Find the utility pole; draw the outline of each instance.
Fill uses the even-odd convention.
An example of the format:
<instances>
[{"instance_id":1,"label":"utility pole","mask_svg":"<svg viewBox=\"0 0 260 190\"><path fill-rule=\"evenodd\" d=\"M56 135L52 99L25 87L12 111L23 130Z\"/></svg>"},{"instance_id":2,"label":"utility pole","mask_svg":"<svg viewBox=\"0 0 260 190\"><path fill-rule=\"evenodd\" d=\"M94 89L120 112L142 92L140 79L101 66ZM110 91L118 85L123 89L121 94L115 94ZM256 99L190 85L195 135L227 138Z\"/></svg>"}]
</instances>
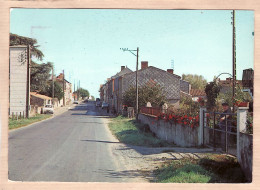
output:
<instances>
[{"instance_id":1,"label":"utility pole","mask_svg":"<svg viewBox=\"0 0 260 190\"><path fill-rule=\"evenodd\" d=\"M139 48L138 46L136 50L129 50L128 48L119 48L124 51L128 51L137 57L136 68L136 120L138 120L138 111L139 113L138 108L138 64L139 52ZM135 51L137 52L137 54L133 53Z\"/></svg>"},{"instance_id":2,"label":"utility pole","mask_svg":"<svg viewBox=\"0 0 260 190\"><path fill-rule=\"evenodd\" d=\"M75 78L74 80L74 102L75 100Z\"/></svg>"},{"instance_id":3,"label":"utility pole","mask_svg":"<svg viewBox=\"0 0 260 190\"><path fill-rule=\"evenodd\" d=\"M80 79L79 81L79 99L80 97Z\"/></svg>"},{"instance_id":4,"label":"utility pole","mask_svg":"<svg viewBox=\"0 0 260 190\"><path fill-rule=\"evenodd\" d=\"M232 21L233 27L233 46L232 50L233 56L233 84L232 95L234 99L236 94L235 94L236 78L236 35L235 20L235 10L233 10L233 23ZM234 113L235 104L233 100L233 111Z\"/></svg>"},{"instance_id":5,"label":"utility pole","mask_svg":"<svg viewBox=\"0 0 260 190\"><path fill-rule=\"evenodd\" d=\"M63 106L65 106L65 80L64 69L63 72Z\"/></svg>"},{"instance_id":6,"label":"utility pole","mask_svg":"<svg viewBox=\"0 0 260 190\"><path fill-rule=\"evenodd\" d=\"M138 61L139 53L139 49L137 46L137 54L136 58L137 56L136 69L136 120L138 120L138 111L139 113L138 108L138 72L137 74L138 70Z\"/></svg>"},{"instance_id":7,"label":"utility pole","mask_svg":"<svg viewBox=\"0 0 260 190\"><path fill-rule=\"evenodd\" d=\"M52 104L54 104L53 100L54 102L54 72L53 63L52 65Z\"/></svg>"}]
</instances>

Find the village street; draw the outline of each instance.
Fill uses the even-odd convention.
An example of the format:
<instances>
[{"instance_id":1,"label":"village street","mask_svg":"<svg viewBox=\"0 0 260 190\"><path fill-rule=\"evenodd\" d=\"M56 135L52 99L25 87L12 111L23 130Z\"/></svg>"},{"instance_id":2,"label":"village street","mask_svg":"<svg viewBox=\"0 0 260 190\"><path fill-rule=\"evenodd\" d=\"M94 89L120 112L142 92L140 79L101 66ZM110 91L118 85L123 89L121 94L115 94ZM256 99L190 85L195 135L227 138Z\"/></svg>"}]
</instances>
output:
<instances>
[{"instance_id":1,"label":"village street","mask_svg":"<svg viewBox=\"0 0 260 190\"><path fill-rule=\"evenodd\" d=\"M94 102L86 103L82 103L62 114L51 119L9 132L9 180L16 181L49 181L72 182L148 182L151 178L150 171L154 169L166 160L171 160L180 159L184 157L191 157L196 158L203 157L204 153L212 150L205 149L170 147L155 148L151 147L130 146L119 142L111 133L108 128L109 117L105 110L95 107Z\"/></svg>"},{"instance_id":2,"label":"village street","mask_svg":"<svg viewBox=\"0 0 260 190\"><path fill-rule=\"evenodd\" d=\"M124 163L117 159L118 157L112 154L112 146L118 142L111 134L108 129L104 118L106 113L105 110L99 110L94 106L94 102L84 104L80 104L73 109L51 119L23 128L9 132L9 179L16 181L48 181L75 182L79 181L84 182L125 182L133 180L127 176L118 176L116 173L124 170Z\"/></svg>"}]
</instances>

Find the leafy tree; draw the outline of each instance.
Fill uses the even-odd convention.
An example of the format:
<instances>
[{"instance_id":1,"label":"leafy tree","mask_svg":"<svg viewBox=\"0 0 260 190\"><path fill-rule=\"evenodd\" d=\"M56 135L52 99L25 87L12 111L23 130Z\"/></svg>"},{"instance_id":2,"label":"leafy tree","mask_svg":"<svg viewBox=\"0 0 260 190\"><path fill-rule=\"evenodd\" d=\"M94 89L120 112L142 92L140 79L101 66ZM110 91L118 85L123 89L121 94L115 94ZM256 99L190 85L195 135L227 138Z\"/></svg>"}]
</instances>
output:
<instances>
[{"instance_id":1,"label":"leafy tree","mask_svg":"<svg viewBox=\"0 0 260 190\"><path fill-rule=\"evenodd\" d=\"M234 101L238 101L245 102L243 101L252 102L254 101L252 99L248 92L244 92L240 89L242 89L241 86L237 85L236 84L235 93L235 100L231 97L233 97L233 90L231 86L230 89L224 94L225 93L220 93L218 97L219 101L221 100L229 104L229 106L232 106Z\"/></svg>"},{"instance_id":2,"label":"leafy tree","mask_svg":"<svg viewBox=\"0 0 260 190\"><path fill-rule=\"evenodd\" d=\"M61 100L63 97L63 89L61 85L56 81L54 81L54 98L58 98L56 99ZM52 97L52 83L50 80L47 85L46 90L42 92L41 93L47 96Z\"/></svg>"},{"instance_id":3,"label":"leafy tree","mask_svg":"<svg viewBox=\"0 0 260 190\"><path fill-rule=\"evenodd\" d=\"M183 74L182 76L182 80L188 81L191 85L193 90L194 89L197 89L204 90L207 83L207 81L202 75L198 75L186 74L188 75Z\"/></svg>"},{"instance_id":4,"label":"leafy tree","mask_svg":"<svg viewBox=\"0 0 260 190\"><path fill-rule=\"evenodd\" d=\"M207 97L207 101L206 106L207 104L207 109L211 111L212 110L213 110L216 105L216 99L218 96L220 91L220 87L217 84L215 79L214 81L207 84L205 88L205 92Z\"/></svg>"},{"instance_id":5,"label":"leafy tree","mask_svg":"<svg viewBox=\"0 0 260 190\"><path fill-rule=\"evenodd\" d=\"M81 88L80 88L76 91L75 92L75 93L79 93L80 94L80 98L81 96L83 100L85 97L89 97L89 91L85 89Z\"/></svg>"},{"instance_id":6,"label":"leafy tree","mask_svg":"<svg viewBox=\"0 0 260 190\"><path fill-rule=\"evenodd\" d=\"M30 71L30 90L39 92L43 94L47 94L48 83L49 78L50 80L50 72L53 64L49 62L45 64L38 64L35 62L31 60ZM37 45L37 40L32 38L21 36L14 34L10 33L10 46L21 45L29 45L30 47L31 55L35 57L39 60L43 60L44 54L38 49L39 45Z\"/></svg>"},{"instance_id":7,"label":"leafy tree","mask_svg":"<svg viewBox=\"0 0 260 190\"><path fill-rule=\"evenodd\" d=\"M20 36L15 34L10 33L10 46L21 45L29 45L31 48L31 54L37 58L37 59L42 60L42 59L44 56L44 54L38 49L39 45L35 45L37 44L37 40L32 38Z\"/></svg>"},{"instance_id":8,"label":"leafy tree","mask_svg":"<svg viewBox=\"0 0 260 190\"><path fill-rule=\"evenodd\" d=\"M95 100L95 97L93 96L91 96L91 100Z\"/></svg>"},{"instance_id":9,"label":"leafy tree","mask_svg":"<svg viewBox=\"0 0 260 190\"><path fill-rule=\"evenodd\" d=\"M148 102L149 102L153 105L151 106L159 106L163 105L166 101L166 98L164 94L163 93L163 89L158 85L151 85L147 84L138 88L138 106L139 108L147 105L145 104ZM128 106L131 107L136 107L136 88L132 86L123 94L123 104Z\"/></svg>"},{"instance_id":10,"label":"leafy tree","mask_svg":"<svg viewBox=\"0 0 260 190\"><path fill-rule=\"evenodd\" d=\"M48 82L51 76L50 73L53 64L49 62L45 64L38 64L33 62L32 64L31 62L31 69L30 86L30 90L33 91L37 91L41 93L45 93L47 90L48 86Z\"/></svg>"}]
</instances>

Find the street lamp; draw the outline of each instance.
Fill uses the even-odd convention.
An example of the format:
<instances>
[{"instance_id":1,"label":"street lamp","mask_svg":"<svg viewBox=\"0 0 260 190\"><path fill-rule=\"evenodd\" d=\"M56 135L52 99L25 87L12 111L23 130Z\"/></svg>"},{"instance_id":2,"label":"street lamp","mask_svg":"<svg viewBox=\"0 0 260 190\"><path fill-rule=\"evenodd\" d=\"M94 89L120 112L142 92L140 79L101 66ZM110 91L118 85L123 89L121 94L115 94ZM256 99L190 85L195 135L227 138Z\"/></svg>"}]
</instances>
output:
<instances>
[{"instance_id":1,"label":"street lamp","mask_svg":"<svg viewBox=\"0 0 260 190\"><path fill-rule=\"evenodd\" d=\"M123 52L127 51L131 53L135 56L137 57L136 68L136 120L138 120L138 74L137 76L138 68L138 59L139 53L139 49L138 46L136 50L130 50L127 48L120 48L120 50L125 51ZM136 53L136 54L134 53L135 51Z\"/></svg>"}]
</instances>

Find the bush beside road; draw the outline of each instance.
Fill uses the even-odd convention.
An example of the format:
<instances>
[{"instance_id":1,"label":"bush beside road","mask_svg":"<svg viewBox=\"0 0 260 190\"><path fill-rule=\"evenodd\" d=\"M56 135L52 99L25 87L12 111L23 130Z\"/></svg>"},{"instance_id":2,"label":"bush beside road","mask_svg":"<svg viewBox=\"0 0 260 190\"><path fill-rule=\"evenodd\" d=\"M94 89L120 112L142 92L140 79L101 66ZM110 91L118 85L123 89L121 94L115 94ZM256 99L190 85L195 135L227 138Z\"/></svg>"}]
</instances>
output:
<instances>
[{"instance_id":1,"label":"bush beside road","mask_svg":"<svg viewBox=\"0 0 260 190\"><path fill-rule=\"evenodd\" d=\"M154 171L155 179L153 182L164 183L247 183L247 181L236 159L236 158L226 155L213 154L209 154L203 158L197 159L186 158L184 159L171 161L166 163L156 170Z\"/></svg>"}]
</instances>

